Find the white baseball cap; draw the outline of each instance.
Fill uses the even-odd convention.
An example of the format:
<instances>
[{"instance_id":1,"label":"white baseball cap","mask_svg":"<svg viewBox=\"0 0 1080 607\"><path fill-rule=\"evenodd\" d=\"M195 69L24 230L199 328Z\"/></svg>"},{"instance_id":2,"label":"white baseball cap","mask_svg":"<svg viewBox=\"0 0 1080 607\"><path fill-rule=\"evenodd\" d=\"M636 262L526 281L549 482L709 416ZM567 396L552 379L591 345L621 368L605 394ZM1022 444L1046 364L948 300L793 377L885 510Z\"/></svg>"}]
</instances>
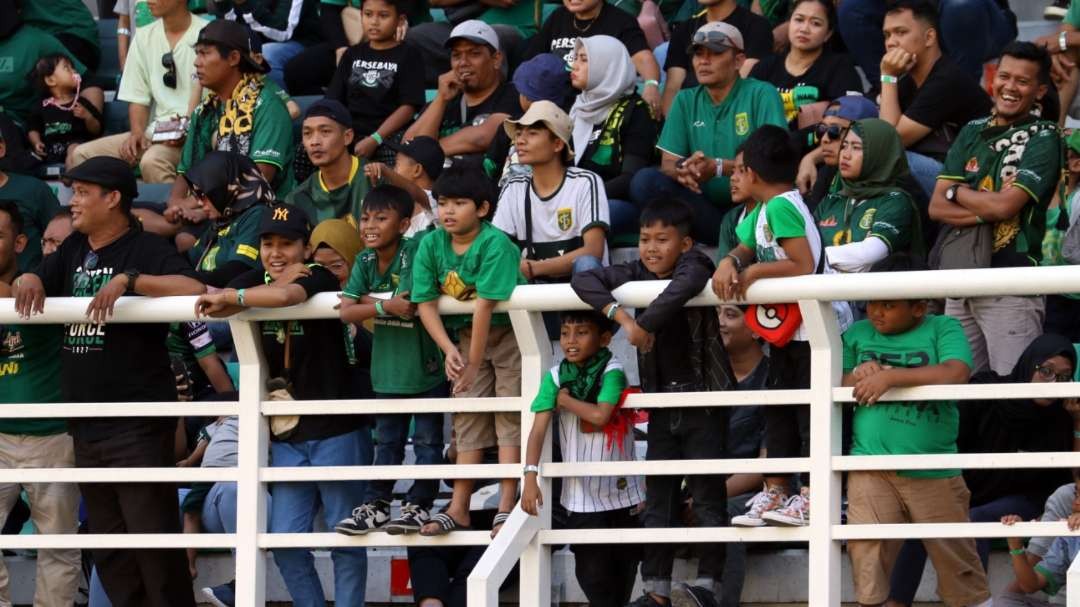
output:
<instances>
[{"instance_id":1,"label":"white baseball cap","mask_svg":"<svg viewBox=\"0 0 1080 607\"><path fill-rule=\"evenodd\" d=\"M454 27L444 46L449 49L457 39L464 39L475 43L487 45L496 51L500 50L498 38L492 27L483 21L473 19L465 21Z\"/></svg>"}]
</instances>

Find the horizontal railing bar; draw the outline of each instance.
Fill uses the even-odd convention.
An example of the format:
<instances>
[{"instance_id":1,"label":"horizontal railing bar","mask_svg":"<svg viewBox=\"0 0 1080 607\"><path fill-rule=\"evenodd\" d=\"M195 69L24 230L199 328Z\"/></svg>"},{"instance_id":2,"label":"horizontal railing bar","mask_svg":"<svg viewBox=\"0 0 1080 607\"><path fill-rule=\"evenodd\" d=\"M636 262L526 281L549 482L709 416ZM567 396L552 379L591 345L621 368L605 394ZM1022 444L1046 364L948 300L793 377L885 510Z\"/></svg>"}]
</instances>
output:
<instances>
[{"instance_id":1,"label":"horizontal railing bar","mask_svg":"<svg viewBox=\"0 0 1080 607\"><path fill-rule=\"evenodd\" d=\"M1080 397L1080 382L1049 383L987 384L955 384L892 389L879 398L879 402L902 401L956 400L961 401L971 400ZM833 397L836 402L853 403L852 388L833 388Z\"/></svg>"},{"instance_id":2,"label":"horizontal railing bar","mask_svg":"<svg viewBox=\"0 0 1080 607\"><path fill-rule=\"evenodd\" d=\"M771 459L759 458L754 459L680 460L667 460L558 463L543 463L541 467L541 475L545 477L591 477L641 475L675 476L690 475L751 473L762 473L785 474L810 471L810 458L779 458Z\"/></svg>"},{"instance_id":3,"label":"horizontal railing bar","mask_svg":"<svg viewBox=\"0 0 1080 607\"><path fill-rule=\"evenodd\" d=\"M125 417L169 417L198 416L205 417L234 416L240 414L238 405L236 401L186 402L171 401L167 402L96 403L0 404L0 419L50 418Z\"/></svg>"},{"instance_id":4,"label":"horizontal railing bar","mask_svg":"<svg viewBox=\"0 0 1080 607\"><path fill-rule=\"evenodd\" d=\"M833 471L906 470L979 469L1006 468L1065 468L1080 467L1080 452L1025 452L1023 453L992 453L936 454L902 455L873 455L833 456L832 461Z\"/></svg>"},{"instance_id":5,"label":"horizontal railing bar","mask_svg":"<svg viewBox=\"0 0 1080 607\"><path fill-rule=\"evenodd\" d=\"M959 523L889 524L869 525L853 524L832 526L832 536L834 540L897 539L931 538L936 539L961 538L1049 537L1080 535L1080 531L1073 532L1068 530L1065 520L1052 522L1022 522L1007 526L998 522L978 523L963 522Z\"/></svg>"},{"instance_id":6,"label":"horizontal railing bar","mask_svg":"<svg viewBox=\"0 0 1080 607\"><path fill-rule=\"evenodd\" d=\"M236 547L237 536L233 534L212 534L208 533L192 534L130 534L43 534L21 535L0 535L0 549L17 550L42 549L149 548L179 548L226 549Z\"/></svg>"},{"instance_id":7,"label":"horizontal railing bar","mask_svg":"<svg viewBox=\"0 0 1080 607\"><path fill-rule=\"evenodd\" d=\"M265 482L302 482L358 480L439 479L478 479L519 478L522 473L522 464L488 464L462 465L446 464L442 465L381 466L331 466L309 467L269 467L260 469L260 481Z\"/></svg>"},{"instance_id":8,"label":"horizontal railing bar","mask_svg":"<svg viewBox=\"0 0 1080 607\"><path fill-rule=\"evenodd\" d=\"M625 407L638 409L698 407L723 407L757 405L779 405L806 404L810 402L811 396L810 390L795 389L797 390L765 390L743 391L739 390L711 392L651 393L637 393L628 395L624 404Z\"/></svg>"},{"instance_id":9,"label":"horizontal railing bar","mask_svg":"<svg viewBox=\"0 0 1080 607\"><path fill-rule=\"evenodd\" d=\"M491 543L490 531L459 530L442 536L434 537L427 537L416 534L398 535L391 535L384 532L372 532L363 536L348 536L336 533L259 533L258 538L258 547L264 549L297 548L378 547L411 546L482 546Z\"/></svg>"},{"instance_id":10,"label":"horizontal railing bar","mask_svg":"<svg viewBox=\"0 0 1080 607\"><path fill-rule=\"evenodd\" d=\"M520 412L524 401L519 397L492 397L494 398L456 399L445 398L409 399L326 400L318 401L263 401L261 408L263 415L307 415L340 414L449 413Z\"/></svg>"},{"instance_id":11,"label":"horizontal railing bar","mask_svg":"<svg viewBox=\"0 0 1080 607\"><path fill-rule=\"evenodd\" d=\"M684 528L650 529L646 528L602 529L573 529L539 530L539 541L544 544L608 544L673 543L754 542L809 542L809 527L767 527L757 528L719 527L692 527Z\"/></svg>"},{"instance_id":12,"label":"horizontal railing bar","mask_svg":"<svg viewBox=\"0 0 1080 607\"><path fill-rule=\"evenodd\" d=\"M121 468L34 468L0 469L0 483L103 483L124 482L145 483L162 482L181 483L202 482L237 481L238 473L236 468L187 467L181 468Z\"/></svg>"}]
</instances>

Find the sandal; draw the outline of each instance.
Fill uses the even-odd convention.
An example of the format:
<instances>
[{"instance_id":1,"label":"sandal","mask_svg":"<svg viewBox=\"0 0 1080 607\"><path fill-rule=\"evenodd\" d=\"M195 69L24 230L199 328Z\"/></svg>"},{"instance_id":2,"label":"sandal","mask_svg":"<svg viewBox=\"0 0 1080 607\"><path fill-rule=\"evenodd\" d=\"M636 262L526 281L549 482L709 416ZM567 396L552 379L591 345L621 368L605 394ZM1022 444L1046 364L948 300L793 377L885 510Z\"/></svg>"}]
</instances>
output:
<instances>
[{"instance_id":1,"label":"sandal","mask_svg":"<svg viewBox=\"0 0 1080 607\"><path fill-rule=\"evenodd\" d=\"M491 535L492 540L496 536L502 525L506 523L510 516L510 512L499 512L494 516L492 524Z\"/></svg>"},{"instance_id":2,"label":"sandal","mask_svg":"<svg viewBox=\"0 0 1080 607\"><path fill-rule=\"evenodd\" d=\"M418 534L428 537L433 537L445 535L456 530L463 530L468 527L460 525L450 516L444 513L438 513L429 519L424 526L434 523L438 525L438 529L434 532L424 532L422 528Z\"/></svg>"}]
</instances>

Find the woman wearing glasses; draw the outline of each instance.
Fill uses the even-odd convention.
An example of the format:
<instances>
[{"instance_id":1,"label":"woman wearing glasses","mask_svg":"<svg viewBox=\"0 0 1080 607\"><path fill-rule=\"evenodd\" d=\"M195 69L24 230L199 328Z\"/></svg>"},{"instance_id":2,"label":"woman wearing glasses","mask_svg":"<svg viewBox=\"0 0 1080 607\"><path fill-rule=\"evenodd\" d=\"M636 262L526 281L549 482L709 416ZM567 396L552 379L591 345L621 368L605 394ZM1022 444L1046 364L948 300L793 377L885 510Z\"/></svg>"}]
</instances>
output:
<instances>
[{"instance_id":1,"label":"woman wearing glasses","mask_svg":"<svg viewBox=\"0 0 1080 607\"><path fill-rule=\"evenodd\" d=\"M1073 452L1080 444L1077 434L1080 429L1080 408L1061 399L1035 398L1031 399L974 401L960 406L960 428L957 443L960 453ZM963 476L971 495L971 522L997 522L1006 514L1017 514L1025 521L1041 515L1046 498L1058 487L1070 481L1069 469L1060 468L1045 470L1015 469L973 469L964 471ZM1024 351L1010 374L1002 376L990 371L976 373L971 380L971 384L1008 384L1067 382L1073 381L1077 358L1072 342L1060 335L1044 334L1033 341ZM921 541L915 540L905 542L896 563L891 580L890 604L911 605L927 558ZM991 540L982 538L975 543L985 569Z\"/></svg>"}]
</instances>

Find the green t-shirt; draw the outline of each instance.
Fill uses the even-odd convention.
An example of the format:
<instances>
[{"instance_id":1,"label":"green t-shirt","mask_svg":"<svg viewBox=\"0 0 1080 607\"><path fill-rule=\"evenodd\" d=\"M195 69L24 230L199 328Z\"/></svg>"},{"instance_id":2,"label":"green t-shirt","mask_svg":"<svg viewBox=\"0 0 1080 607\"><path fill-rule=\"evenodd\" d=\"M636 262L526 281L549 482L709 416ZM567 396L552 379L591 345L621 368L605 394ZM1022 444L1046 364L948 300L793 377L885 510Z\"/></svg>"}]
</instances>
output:
<instances>
[{"instance_id":1,"label":"green t-shirt","mask_svg":"<svg viewBox=\"0 0 1080 607\"><path fill-rule=\"evenodd\" d=\"M855 407L852 455L885 455L957 453L956 441L959 428L959 413L955 401L920 401L916 402L882 402L866 407ZM936 365L951 360L963 361L969 368L973 367L971 350L959 320L946 316L929 315L918 327L902 334L886 335L879 334L868 319L856 322L843 335L843 369L846 374L863 362L872 361L898 368L913 368ZM899 471L899 475L917 478L946 478L961 474L960 470Z\"/></svg>"},{"instance_id":2,"label":"green t-shirt","mask_svg":"<svg viewBox=\"0 0 1080 607\"><path fill-rule=\"evenodd\" d=\"M418 318L407 320L391 316L381 316L374 319L371 373L372 385L377 394L414 395L426 392L446 381L441 351L432 340ZM362 296L377 293L399 294L411 291L413 263L419 244L419 239L402 238L397 253L385 272L380 274L377 251L366 248L357 257L342 295L358 301Z\"/></svg>"},{"instance_id":3,"label":"green t-shirt","mask_svg":"<svg viewBox=\"0 0 1080 607\"><path fill-rule=\"evenodd\" d=\"M604 369L595 403L618 404L623 392L628 385L628 380L620 364L610 364ZM531 411L535 413L554 410L557 406L558 393L561 388L559 377L560 366L556 366L543 375L538 392L531 405Z\"/></svg>"},{"instance_id":4,"label":"green t-shirt","mask_svg":"<svg viewBox=\"0 0 1080 607\"><path fill-rule=\"evenodd\" d=\"M61 361L59 355L64 328L60 325L0 325L0 403L48 403L61 401L60 384ZM0 419L0 433L45 436L63 433L66 429L66 421L62 419Z\"/></svg>"},{"instance_id":5,"label":"green t-shirt","mask_svg":"<svg viewBox=\"0 0 1080 607\"><path fill-rule=\"evenodd\" d=\"M702 85L680 91L674 99L657 144L657 148L681 158L689 156L697 150L712 158L734 159L737 147L762 125L771 124L787 129L788 125L780 95L773 85L751 78L739 78L723 101L716 105ZM703 191L710 201L725 208L730 202L729 177L722 176L713 178L704 184Z\"/></svg>"},{"instance_id":6,"label":"green t-shirt","mask_svg":"<svg viewBox=\"0 0 1080 607\"><path fill-rule=\"evenodd\" d=\"M827 195L819 204L814 212L818 229L826 246L837 246L862 241L871 236L879 238L886 244L890 253L908 249L912 241L913 205L909 197L903 193L893 192L884 196L857 201L837 193Z\"/></svg>"},{"instance_id":7,"label":"green t-shirt","mask_svg":"<svg viewBox=\"0 0 1080 607\"><path fill-rule=\"evenodd\" d=\"M1063 20L1064 23L1072 26L1075 28L1080 29L1080 0L1071 0L1068 10Z\"/></svg>"},{"instance_id":8,"label":"green t-shirt","mask_svg":"<svg viewBox=\"0 0 1080 607\"><path fill-rule=\"evenodd\" d=\"M60 204L50 188L45 182L32 177L10 173L6 173L8 179L7 183L0 187L0 200L11 200L15 202L23 218L25 233L27 237L26 246L17 259L19 271L31 271L42 261L41 239L48 224L60 209Z\"/></svg>"},{"instance_id":9,"label":"green t-shirt","mask_svg":"<svg viewBox=\"0 0 1080 607\"><path fill-rule=\"evenodd\" d=\"M213 271L232 261L240 261L252 268L258 267L259 263L260 236L259 229L263 216L270 210L266 206L258 204L247 209L237 218L226 226L217 230L217 236L207 252L207 247L211 242L211 231L217 229L211 224L187 254L190 262L198 271Z\"/></svg>"},{"instance_id":10,"label":"green t-shirt","mask_svg":"<svg viewBox=\"0 0 1080 607\"><path fill-rule=\"evenodd\" d=\"M355 225L359 224L363 201L370 188L369 183L360 169L363 163L353 156L348 184L333 190L328 190L323 182L320 171L315 172L293 190L286 198L287 202L303 209L308 215L314 225L328 219L343 218Z\"/></svg>"},{"instance_id":11,"label":"green t-shirt","mask_svg":"<svg viewBox=\"0 0 1080 607\"><path fill-rule=\"evenodd\" d=\"M728 210L723 217L720 226L717 251L717 263L740 243L736 229L738 225L746 216L746 206L740 204Z\"/></svg>"},{"instance_id":12,"label":"green t-shirt","mask_svg":"<svg viewBox=\"0 0 1080 607\"><path fill-rule=\"evenodd\" d=\"M178 174L184 174L208 152L214 150L235 152L248 156L253 162L273 165L278 169L271 184L279 198L284 198L294 188L293 167L294 146L293 141L292 120L285 105L271 87L261 87L252 111L253 119L251 128L235 137L236 145L227 143L231 138L222 136L219 132L225 104L220 101L212 104L202 103L192 112L188 133L177 168Z\"/></svg>"},{"instance_id":13,"label":"green t-shirt","mask_svg":"<svg viewBox=\"0 0 1080 607\"><path fill-rule=\"evenodd\" d=\"M28 25L24 25L8 38L0 41L0 111L5 113L21 125L25 125L40 105L40 93L28 77L40 57L51 54L62 54L71 59L76 70L85 77L86 67L77 59L54 37L41 29Z\"/></svg>"},{"instance_id":14,"label":"green t-shirt","mask_svg":"<svg viewBox=\"0 0 1080 607\"><path fill-rule=\"evenodd\" d=\"M39 28L54 35L67 34L75 36L90 43L94 46L100 48L97 25L92 14L86 4L81 0L26 0L22 1L21 17L25 23Z\"/></svg>"},{"instance_id":15,"label":"green t-shirt","mask_svg":"<svg viewBox=\"0 0 1080 607\"><path fill-rule=\"evenodd\" d=\"M960 182L981 191L999 192L1007 185L1022 188L1030 199L1015 217L994 224L992 267L1037 266L1041 258L1041 247L1045 230L1045 213L1061 175L1064 154L1060 130L1056 123L1028 117L1008 126L990 126L988 117L969 122L959 133L948 153L938 179Z\"/></svg>"},{"instance_id":16,"label":"green t-shirt","mask_svg":"<svg viewBox=\"0 0 1080 607\"><path fill-rule=\"evenodd\" d=\"M813 221L802 211L806 207L799 208L787 197L790 193L773 198L758 206L737 225L736 232L739 242L755 251L756 262L772 262L788 258L778 240L787 238L810 237L808 220ZM815 264L819 254L815 252Z\"/></svg>"},{"instance_id":17,"label":"green t-shirt","mask_svg":"<svg viewBox=\"0 0 1080 607\"><path fill-rule=\"evenodd\" d=\"M444 229L436 229L423 238L416 255L413 270L411 300L416 303L432 302L444 294L462 302L481 298L491 300L508 300L516 286L526 283L519 270L521 256L518 248L509 237L486 221L482 221L480 231L467 250L461 256L454 252L450 235ZM442 320L449 331L471 326L471 317L467 315L448 315ZM492 315L491 326L510 325L509 317L501 312Z\"/></svg>"}]
</instances>

